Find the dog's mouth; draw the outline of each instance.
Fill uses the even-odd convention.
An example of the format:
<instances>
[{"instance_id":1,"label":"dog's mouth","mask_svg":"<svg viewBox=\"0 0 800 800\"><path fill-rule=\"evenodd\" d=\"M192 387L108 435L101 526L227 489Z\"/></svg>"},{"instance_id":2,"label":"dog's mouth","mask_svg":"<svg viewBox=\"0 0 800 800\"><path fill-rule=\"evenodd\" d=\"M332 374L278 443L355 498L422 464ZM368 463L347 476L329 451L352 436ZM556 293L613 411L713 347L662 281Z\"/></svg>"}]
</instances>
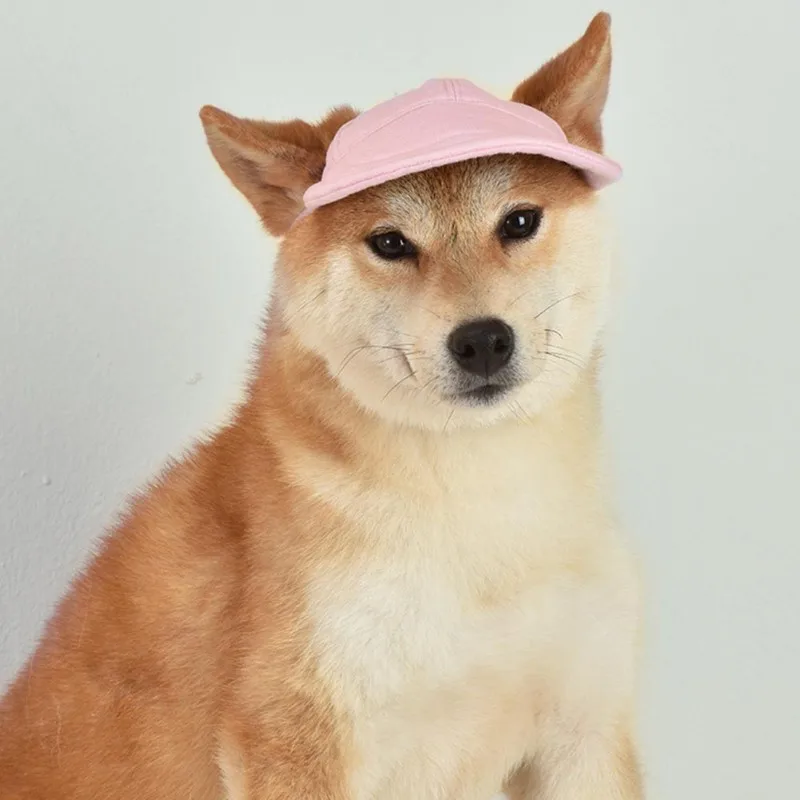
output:
<instances>
[{"instance_id":1,"label":"dog's mouth","mask_svg":"<svg viewBox=\"0 0 800 800\"><path fill-rule=\"evenodd\" d=\"M510 391L511 386L504 384L496 384L488 383L483 385L458 392L450 396L451 401L466 403L472 405L489 405L498 400Z\"/></svg>"}]
</instances>

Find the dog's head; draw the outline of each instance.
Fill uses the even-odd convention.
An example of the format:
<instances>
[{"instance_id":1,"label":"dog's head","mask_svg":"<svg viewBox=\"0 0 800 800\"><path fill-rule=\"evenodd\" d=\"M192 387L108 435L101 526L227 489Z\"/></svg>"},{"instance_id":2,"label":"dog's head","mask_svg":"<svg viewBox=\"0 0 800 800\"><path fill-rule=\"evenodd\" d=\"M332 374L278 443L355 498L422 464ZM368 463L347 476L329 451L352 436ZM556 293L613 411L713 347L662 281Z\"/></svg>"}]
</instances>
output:
<instances>
[{"instance_id":1,"label":"dog's head","mask_svg":"<svg viewBox=\"0 0 800 800\"><path fill-rule=\"evenodd\" d=\"M227 175L254 206L268 231L284 238L278 261L276 312L304 346L323 359L334 378L364 406L389 419L427 427L486 424L510 415L529 416L569 388L592 362L605 313L611 264L605 224L595 196L583 177L569 166L540 156L506 155L474 159L400 178L324 206L298 221L304 191L321 177L327 149L340 126L356 115L351 108L338 108L316 126L300 121L269 123L242 120L208 106L201 113L212 151ZM598 151L602 150L601 115L607 94L611 55L608 16L597 15L582 38L521 84L511 99L541 109L557 121L573 143Z\"/></svg>"}]
</instances>

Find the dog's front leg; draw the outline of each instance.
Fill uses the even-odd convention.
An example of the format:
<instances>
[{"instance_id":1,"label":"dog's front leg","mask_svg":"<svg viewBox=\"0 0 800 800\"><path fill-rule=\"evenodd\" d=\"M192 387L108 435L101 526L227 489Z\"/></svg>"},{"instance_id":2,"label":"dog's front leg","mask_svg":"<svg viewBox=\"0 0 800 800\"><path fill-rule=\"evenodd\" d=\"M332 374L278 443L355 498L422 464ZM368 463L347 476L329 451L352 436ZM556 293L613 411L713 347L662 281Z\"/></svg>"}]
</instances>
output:
<instances>
[{"instance_id":1,"label":"dog's front leg","mask_svg":"<svg viewBox=\"0 0 800 800\"><path fill-rule=\"evenodd\" d=\"M504 792L510 800L643 800L643 790L636 751L628 732L624 731L608 739L599 735L575 736L570 742L559 742L557 746L544 750L535 760L520 767L510 778Z\"/></svg>"},{"instance_id":2,"label":"dog's front leg","mask_svg":"<svg viewBox=\"0 0 800 800\"><path fill-rule=\"evenodd\" d=\"M220 738L219 761L225 800L307 800L349 800L339 742L330 719L306 701L297 699L292 702L287 702L271 707L266 714L251 710L246 719L239 718L226 726Z\"/></svg>"},{"instance_id":3,"label":"dog's front leg","mask_svg":"<svg viewBox=\"0 0 800 800\"><path fill-rule=\"evenodd\" d=\"M514 771L507 781L504 787L504 796L510 800L529 800L536 797L534 782L535 773L531 761L522 765Z\"/></svg>"}]
</instances>

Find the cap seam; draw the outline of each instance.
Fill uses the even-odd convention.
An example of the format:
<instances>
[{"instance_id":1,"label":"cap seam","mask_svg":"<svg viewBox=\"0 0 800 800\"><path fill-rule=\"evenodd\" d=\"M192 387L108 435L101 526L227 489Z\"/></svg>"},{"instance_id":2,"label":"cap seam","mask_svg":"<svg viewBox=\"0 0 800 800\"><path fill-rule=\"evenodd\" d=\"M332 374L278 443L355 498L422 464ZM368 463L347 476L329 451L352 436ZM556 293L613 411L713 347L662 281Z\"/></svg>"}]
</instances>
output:
<instances>
[{"instance_id":1,"label":"cap seam","mask_svg":"<svg viewBox=\"0 0 800 800\"><path fill-rule=\"evenodd\" d=\"M336 161L343 159L355 148L371 136L415 111L425 107L443 102L476 105L482 105L544 130L546 126L513 111L477 98L463 98L459 100L452 98L436 98L421 101L406 109L402 113L387 120L380 125L366 132L358 139L350 143L347 149L342 150L341 145L337 146ZM533 109L552 122L555 130L559 131L567 142L566 136L557 122L547 115L537 109ZM517 104L524 108L531 108L521 104ZM338 138L338 133L334 140Z\"/></svg>"}]
</instances>

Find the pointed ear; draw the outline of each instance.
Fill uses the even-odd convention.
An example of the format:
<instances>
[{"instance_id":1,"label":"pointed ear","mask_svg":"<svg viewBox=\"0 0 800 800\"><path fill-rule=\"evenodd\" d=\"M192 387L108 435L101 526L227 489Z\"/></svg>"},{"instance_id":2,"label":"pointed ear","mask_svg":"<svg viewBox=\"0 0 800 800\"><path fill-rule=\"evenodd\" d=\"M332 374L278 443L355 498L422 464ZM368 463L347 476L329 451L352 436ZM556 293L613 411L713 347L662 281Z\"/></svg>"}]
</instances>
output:
<instances>
[{"instance_id":1,"label":"pointed ear","mask_svg":"<svg viewBox=\"0 0 800 800\"><path fill-rule=\"evenodd\" d=\"M611 63L610 16L604 12L595 16L583 36L564 52L557 56L517 87L512 96L512 100L537 108L557 121L572 143L600 152L603 147L601 117L608 93Z\"/></svg>"},{"instance_id":2,"label":"pointed ear","mask_svg":"<svg viewBox=\"0 0 800 800\"><path fill-rule=\"evenodd\" d=\"M241 119L211 106L201 109L200 115L211 151L226 175L254 207L268 231L277 236L284 235L303 208L302 196L307 188L321 178L328 147L341 126L356 116L356 112L348 107L336 108L316 126L300 120L275 123Z\"/></svg>"}]
</instances>

